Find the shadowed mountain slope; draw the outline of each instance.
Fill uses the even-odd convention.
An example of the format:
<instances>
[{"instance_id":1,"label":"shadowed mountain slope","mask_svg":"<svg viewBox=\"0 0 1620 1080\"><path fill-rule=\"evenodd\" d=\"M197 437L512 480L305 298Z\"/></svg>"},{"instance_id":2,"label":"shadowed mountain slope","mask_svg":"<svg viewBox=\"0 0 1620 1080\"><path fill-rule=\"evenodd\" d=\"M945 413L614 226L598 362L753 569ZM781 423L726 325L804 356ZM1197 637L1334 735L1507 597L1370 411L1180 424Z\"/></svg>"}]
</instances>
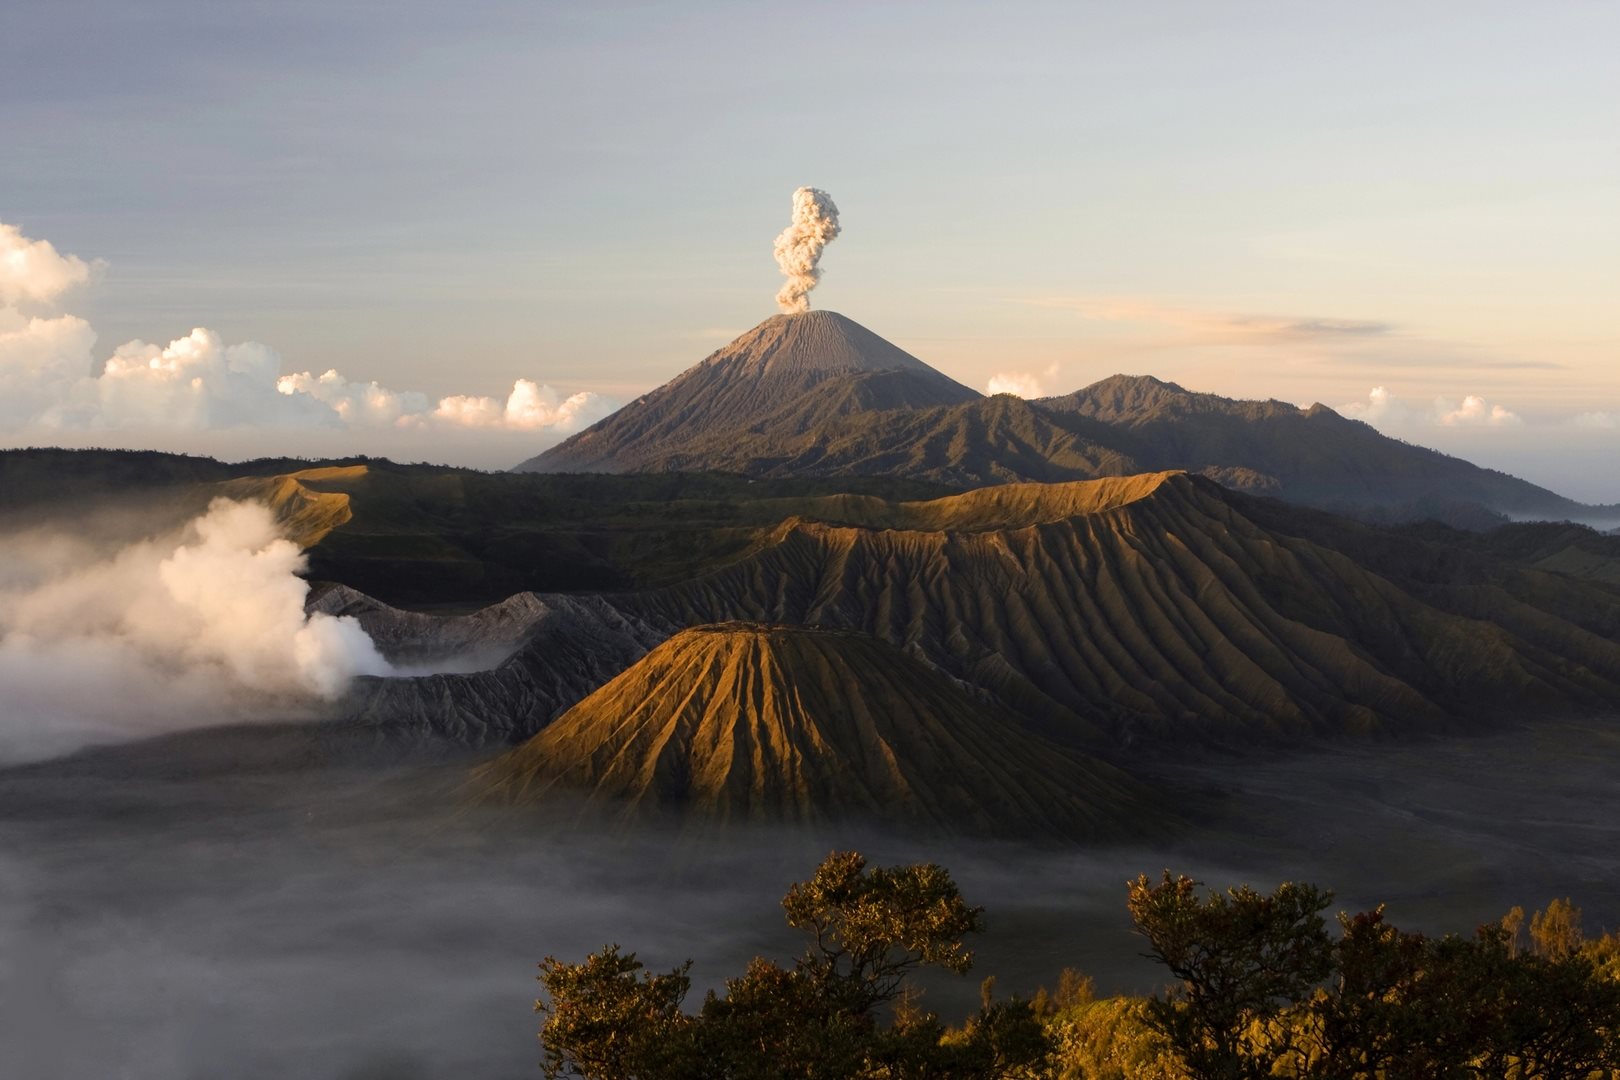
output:
<instances>
[{"instance_id":1,"label":"shadowed mountain slope","mask_svg":"<svg viewBox=\"0 0 1620 1080\"><path fill-rule=\"evenodd\" d=\"M1620 535L1606 534L1586 526L1567 522L1525 522L1506 525L1484 532L1470 533L1431 523L1409 527L1413 534L1540 569L1552 571L1572 577L1592 579L1620 587Z\"/></svg>"},{"instance_id":2,"label":"shadowed mountain slope","mask_svg":"<svg viewBox=\"0 0 1620 1080\"><path fill-rule=\"evenodd\" d=\"M518 471L569 472L669 471L723 469L715 460L736 438L746 438L765 454L771 445L816 431L834 419L854 413L927 407L972 400L980 396L856 323L834 312L818 310L772 317L663 386L519 467Z\"/></svg>"},{"instance_id":3,"label":"shadowed mountain slope","mask_svg":"<svg viewBox=\"0 0 1620 1080\"><path fill-rule=\"evenodd\" d=\"M1438 518L1471 527L1487 527L1507 515L1576 519L1594 510L1525 481L1389 437L1318 404L1303 409L1281 401L1235 401L1142 376L1116 375L1068 395L1027 402L1006 395L984 398L840 315L814 311L769 319L702 362L585 431L518 466L518 471L563 472L726 471L757 477L895 476L962 487L1008 482L1060 482L1176 468L1204 475L1232 488L1340 511L1375 512L1393 521Z\"/></svg>"},{"instance_id":4,"label":"shadowed mountain slope","mask_svg":"<svg viewBox=\"0 0 1620 1080\"><path fill-rule=\"evenodd\" d=\"M442 619L455 624L449 635L460 649L495 648L510 654L489 670L394 677L358 677L334 712L351 723L451 737L472 745L510 745L534 734L571 706L627 668L669 635L667 627L650 625L599 597L528 593L468 616ZM445 644L446 633L431 627L435 617L356 603L350 594L317 596L315 607L356 616L389 655L414 660Z\"/></svg>"},{"instance_id":5,"label":"shadowed mountain slope","mask_svg":"<svg viewBox=\"0 0 1620 1080\"><path fill-rule=\"evenodd\" d=\"M625 605L651 621L679 625L722 617L852 627L915 651L1036 718L1064 716L1072 734L1099 725L1111 741L1176 732L1221 740L1262 734L1440 724L1511 703L1599 707L1620 701L1620 646L1612 639L1620 600L1553 576L1502 566L1493 580L1469 562L1407 589L1326 544L1286 534L1287 510L1272 504L1277 523L1268 529L1245 514L1246 499L1185 473L1135 479L1127 497L1096 498L1095 510L1063 515L1087 484L1023 488L1027 524L975 528L979 506L969 497L950 498L927 510L933 529L882 528L796 520L784 523L772 544L748 559L685 585L626 599Z\"/></svg>"},{"instance_id":6,"label":"shadowed mountain slope","mask_svg":"<svg viewBox=\"0 0 1620 1080\"><path fill-rule=\"evenodd\" d=\"M925 502L897 503L854 496L804 500L745 556L675 586L590 599L592 632L625 655L687 627L734 620L861 631L913 654L1014 710L1045 737L1079 747L1252 742L1307 734L1459 727L1521 709L1612 710L1620 701L1620 591L1268 500L1256 500L1182 472L1056 485L1006 485ZM506 700L511 679L527 670L526 714L500 722L511 732L533 731L588 692L577 675L536 694L536 673L555 670L543 647L525 646L498 672L441 678L435 699L453 729Z\"/></svg>"},{"instance_id":7,"label":"shadowed mountain slope","mask_svg":"<svg viewBox=\"0 0 1620 1080\"><path fill-rule=\"evenodd\" d=\"M1081 839L1119 834L1128 818L1143 813L1136 786L1115 770L1044 742L1003 709L975 698L918 660L861 633L727 623L684 630L574 707L534 739L478 771L478 782L501 799L528 802L556 788L579 791L630 811L677 807L721 823L780 821L811 823L846 817L868 817L956 832Z\"/></svg>"},{"instance_id":8,"label":"shadowed mountain slope","mask_svg":"<svg viewBox=\"0 0 1620 1080\"><path fill-rule=\"evenodd\" d=\"M1206 393L1196 393L1150 377L1116 375L1073 393L1036 402L1043 410L1090 419L1117 432L1109 441L1145 469L1183 469L1208 475L1233 488L1275 494L1296 502L1329 507L1477 504L1508 514L1568 515L1587 509L1580 504L1515 477L1382 435L1366 423L1348 419L1320 404L1303 409L1282 401L1237 401Z\"/></svg>"}]
</instances>

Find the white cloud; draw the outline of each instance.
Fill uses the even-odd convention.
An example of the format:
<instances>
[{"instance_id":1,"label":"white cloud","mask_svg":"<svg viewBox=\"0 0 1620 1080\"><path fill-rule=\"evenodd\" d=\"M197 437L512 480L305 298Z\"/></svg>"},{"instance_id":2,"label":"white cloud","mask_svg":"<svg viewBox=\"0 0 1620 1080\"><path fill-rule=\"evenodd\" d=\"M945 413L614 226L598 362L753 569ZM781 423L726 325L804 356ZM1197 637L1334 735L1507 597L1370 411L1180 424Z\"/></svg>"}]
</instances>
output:
<instances>
[{"instance_id":1,"label":"white cloud","mask_svg":"<svg viewBox=\"0 0 1620 1080\"><path fill-rule=\"evenodd\" d=\"M1497 404L1491 404L1478 395L1468 395L1459 406L1445 399L1437 399L1435 404L1436 424L1449 427L1514 427L1522 425L1523 421L1517 414Z\"/></svg>"},{"instance_id":2,"label":"white cloud","mask_svg":"<svg viewBox=\"0 0 1620 1080\"><path fill-rule=\"evenodd\" d=\"M0 222L0 306L14 307L20 304L53 302L63 293L90 280L93 266L74 256L59 254L49 241L29 239L23 236L19 227Z\"/></svg>"},{"instance_id":3,"label":"white cloud","mask_svg":"<svg viewBox=\"0 0 1620 1080\"><path fill-rule=\"evenodd\" d=\"M0 427L15 427L43 419L50 427L58 410L67 405L77 385L89 375L96 335L87 322L74 316L22 318L14 309L0 308Z\"/></svg>"},{"instance_id":4,"label":"white cloud","mask_svg":"<svg viewBox=\"0 0 1620 1080\"><path fill-rule=\"evenodd\" d=\"M1012 394L1025 399L1034 399L1047 396L1046 381L1056 377L1059 369L1057 363L1052 363L1043 372L1013 371L999 372L991 376L987 383L986 395Z\"/></svg>"},{"instance_id":5,"label":"white cloud","mask_svg":"<svg viewBox=\"0 0 1620 1080\"><path fill-rule=\"evenodd\" d=\"M274 351L255 342L226 346L216 332L198 327L165 347L134 340L117 348L99 376L88 380L78 394L80 402L65 413L69 425L104 429L136 429L173 428L192 431L247 426L308 427L332 423L329 411L312 401L283 401L274 391L280 360Z\"/></svg>"},{"instance_id":6,"label":"white cloud","mask_svg":"<svg viewBox=\"0 0 1620 1080\"><path fill-rule=\"evenodd\" d=\"M1002 372L994 375L988 380L986 391L987 395L1012 394L1022 398L1037 398L1045 396L1042 386L1032 374L1024 372Z\"/></svg>"},{"instance_id":7,"label":"white cloud","mask_svg":"<svg viewBox=\"0 0 1620 1080\"><path fill-rule=\"evenodd\" d=\"M1437 426L1455 428L1505 428L1522 426L1522 417L1498 404L1492 404L1479 395L1468 395L1459 403L1451 399L1437 397L1428 408L1411 406L1382 385L1372 388L1366 401L1348 403L1338 409L1340 414L1349 418L1362 420L1382 430L1406 429Z\"/></svg>"},{"instance_id":8,"label":"white cloud","mask_svg":"<svg viewBox=\"0 0 1620 1080\"><path fill-rule=\"evenodd\" d=\"M1340 415L1365 421L1375 426L1408 422L1413 414L1411 409L1384 386L1376 386L1370 392L1367 401L1347 403L1339 408Z\"/></svg>"},{"instance_id":9,"label":"white cloud","mask_svg":"<svg viewBox=\"0 0 1620 1080\"><path fill-rule=\"evenodd\" d=\"M1569 426L1590 430L1613 430L1620 427L1620 418L1613 413L1597 411L1578 414L1569 420Z\"/></svg>"},{"instance_id":10,"label":"white cloud","mask_svg":"<svg viewBox=\"0 0 1620 1080\"><path fill-rule=\"evenodd\" d=\"M519 378L504 403L494 398L460 395L441 399L431 418L436 421L470 427L494 427L524 431L548 429L562 433L573 433L610 414L616 406L593 392L576 393L563 400L553 388Z\"/></svg>"},{"instance_id":11,"label":"white cloud","mask_svg":"<svg viewBox=\"0 0 1620 1080\"><path fill-rule=\"evenodd\" d=\"M333 368L318 376L306 371L281 376L274 381L275 390L280 395L294 399L306 397L329 407L346 425L368 427L407 426L411 419L425 413L429 407L428 399L420 393L392 391L373 381L362 383L350 382Z\"/></svg>"},{"instance_id":12,"label":"white cloud","mask_svg":"<svg viewBox=\"0 0 1620 1080\"><path fill-rule=\"evenodd\" d=\"M375 381L351 381L337 371L282 373L282 359L268 346L251 342L227 345L215 331L200 327L164 346L133 340L98 359L95 332L86 321L70 314L24 314L23 306L49 305L68 290L91 279L94 267L77 257L59 254L49 242L25 238L17 227L0 223L0 435L124 430L144 433L334 429L359 432L448 428L493 432L570 434L611 413L616 403L590 392L567 396L531 379L517 379L506 399L457 394L434 401L419 392L393 390Z\"/></svg>"}]
</instances>

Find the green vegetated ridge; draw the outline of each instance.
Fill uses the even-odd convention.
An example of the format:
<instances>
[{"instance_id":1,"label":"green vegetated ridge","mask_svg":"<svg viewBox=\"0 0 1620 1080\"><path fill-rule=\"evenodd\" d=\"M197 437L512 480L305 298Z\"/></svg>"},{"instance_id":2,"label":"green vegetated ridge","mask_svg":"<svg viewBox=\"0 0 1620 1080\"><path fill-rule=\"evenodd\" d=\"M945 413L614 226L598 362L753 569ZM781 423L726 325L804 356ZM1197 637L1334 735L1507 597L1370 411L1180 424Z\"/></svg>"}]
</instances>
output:
<instances>
[{"instance_id":1,"label":"green vegetated ridge","mask_svg":"<svg viewBox=\"0 0 1620 1080\"><path fill-rule=\"evenodd\" d=\"M905 497L940 492L937 486L877 479L855 484L819 479L756 482L733 476L567 477L505 474L373 463L361 473L337 475L323 469L292 473L292 479L312 493L346 496L354 520L311 548L311 577L341 582L395 604L437 606L490 602L520 591L569 592L633 589L666 583L742 555L756 543L762 528L780 519L783 505L839 490ZM260 497L272 495L285 478L258 479ZM254 488L233 487L231 491L251 496Z\"/></svg>"}]
</instances>

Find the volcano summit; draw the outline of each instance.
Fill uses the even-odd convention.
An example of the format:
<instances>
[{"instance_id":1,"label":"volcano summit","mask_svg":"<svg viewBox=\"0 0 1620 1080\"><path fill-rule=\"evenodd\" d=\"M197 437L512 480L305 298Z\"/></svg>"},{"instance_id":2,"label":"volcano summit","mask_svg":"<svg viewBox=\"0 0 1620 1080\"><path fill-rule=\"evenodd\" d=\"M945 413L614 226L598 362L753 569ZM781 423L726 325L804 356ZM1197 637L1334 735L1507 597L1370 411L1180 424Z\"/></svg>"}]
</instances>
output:
<instances>
[{"instance_id":1,"label":"volcano summit","mask_svg":"<svg viewBox=\"0 0 1620 1080\"><path fill-rule=\"evenodd\" d=\"M973 401L981 396L843 315L831 311L815 310L771 317L672 380L595 425L519 466L518 471L561 472L651 472L707 469L742 445L752 457L789 456L806 437L813 437L837 418L857 413L931 408Z\"/></svg>"},{"instance_id":2,"label":"volcano summit","mask_svg":"<svg viewBox=\"0 0 1620 1080\"><path fill-rule=\"evenodd\" d=\"M968 488L1008 482L1056 483L1170 470L1198 473L1237 490L1384 520L1440 519L1473 528L1499 523L1507 516L1581 520L1613 515L1612 508L1591 508L1514 477L1392 438L1319 404L1304 408L1282 401L1235 401L1144 376L1114 375L1065 396L1028 401L1006 394L984 397L839 313L814 310L769 318L697 365L593 426L516 467L519 472L574 473L730 472L752 477L892 477Z\"/></svg>"}]
</instances>

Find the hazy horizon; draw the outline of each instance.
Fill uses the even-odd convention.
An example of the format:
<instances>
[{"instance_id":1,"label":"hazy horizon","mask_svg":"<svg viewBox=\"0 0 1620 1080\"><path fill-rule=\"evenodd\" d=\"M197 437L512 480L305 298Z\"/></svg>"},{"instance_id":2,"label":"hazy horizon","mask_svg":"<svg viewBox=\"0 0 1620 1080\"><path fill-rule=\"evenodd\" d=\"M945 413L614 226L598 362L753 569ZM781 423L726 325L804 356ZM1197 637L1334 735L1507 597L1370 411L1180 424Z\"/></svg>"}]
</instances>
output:
<instances>
[{"instance_id":1,"label":"hazy horizon","mask_svg":"<svg viewBox=\"0 0 1620 1080\"><path fill-rule=\"evenodd\" d=\"M1149 374L1223 396L1324 403L1405 439L1501 468L1586 501L1620 501L1620 388L1615 125L1620 76L1605 55L1620 16L1602 7L1371 4L1349 11L1252 4L1146 12L1101 5L833 6L811 21L769 4L578 9L489 2L457 7L288 4L251 11L173 0L131 9L92 0L8 10L1 39L1 231L0 444L96 442L242 455L368 452L489 467L511 466L671 377L774 310L770 246L801 183L828 190L844 215L812 304L845 312L968 386L1060 394L1117 372ZM191 395L41 385L44 369L88 380L113 361L178 365L169 342L215 366L209 385ZM302 374L297 393L264 394L278 377ZM40 270L38 242L60 263Z\"/></svg>"}]
</instances>

